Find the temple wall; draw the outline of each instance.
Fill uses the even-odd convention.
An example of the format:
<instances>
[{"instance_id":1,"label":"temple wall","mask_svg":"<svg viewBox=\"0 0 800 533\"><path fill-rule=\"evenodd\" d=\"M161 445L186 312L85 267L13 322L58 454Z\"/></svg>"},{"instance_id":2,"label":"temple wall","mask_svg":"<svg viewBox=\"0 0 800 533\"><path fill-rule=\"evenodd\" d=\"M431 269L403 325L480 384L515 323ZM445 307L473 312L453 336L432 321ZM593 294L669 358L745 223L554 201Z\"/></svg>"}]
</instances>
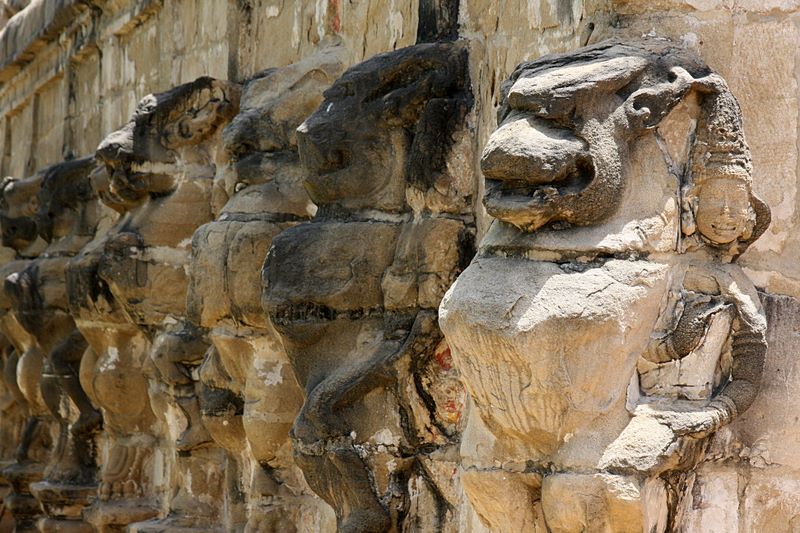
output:
<instances>
[{"instance_id":1,"label":"temple wall","mask_svg":"<svg viewBox=\"0 0 800 533\"><path fill-rule=\"evenodd\" d=\"M65 244L76 258L102 256L120 259L116 274L135 280L133 290L104 279L102 286L124 310L103 319L74 316L78 329L88 342L87 354L98 358L98 370L116 347L141 342L140 359L133 367L150 395L136 401L153 402L153 411L128 434L113 427L92 437L98 450L96 465L102 471L115 439L141 447L148 435L161 447L159 453L177 458L152 467L151 458L140 463L158 475L158 490L146 495L160 500L152 505L156 515L130 519L144 524L173 515L190 516L195 494L168 496L204 462L224 458L225 471L195 483L219 486L218 492L209 491L205 501L225 501L222 515L209 511L202 524L216 523L223 531L243 527L240 519L272 507L256 497L264 485L291 486L303 511L287 511L280 519L328 532L350 501L339 508L330 503L341 496L323 494L332 485L334 466L316 466L320 473L307 487L300 472L311 468L291 462L291 444L273 453L279 466L268 466L280 473L265 481L255 474L263 457L251 454L255 445L227 446L225 438L245 442L246 427L233 437L218 437L204 402L229 397L248 398L257 389L249 375L286 384L291 359L300 387L278 393L292 399L325 396L303 381L306 368L291 357L274 363L276 371L251 362L231 362L237 353L277 350L275 346L299 344L306 334L288 333L297 317L347 316L353 323L351 350L362 362L377 333L362 324L370 309L396 305L398 309L436 310L445 290L467 266L494 222L482 202L486 189L481 169L481 153L498 127L501 85L521 62L554 53L565 53L612 38L623 42L665 37L692 53L723 78L740 105L743 127L752 156L752 191L771 208L771 225L736 261L759 292L769 343L759 396L743 414L705 440L704 458L689 469L680 486L688 492L677 509L672 501L670 527L681 531L800 531L800 456L795 449L800 433L800 369L796 363L797 320L800 311L800 3L797 0L0 0L0 173L19 182L6 192L0 210L5 216L34 219L43 197L35 192L46 175L63 162L94 156L110 134L123 130L135 115L138 103L151 94L187 86L203 75L228 83L207 90L223 92L230 107L216 111L211 125L189 127L192 135L203 137L169 149L180 183L199 171L202 179L175 197L176 206L152 204L165 193L154 186L146 206L109 202L96 183L110 180L112 166L128 164L118 153L103 160L108 174L85 172L80 180L93 180L92 229L81 228L81 246ZM358 432L336 436L312 417L322 415L302 412L315 437L294 440L306 458L327 454L316 448L344 439L360 453L370 475L367 478L390 512L393 528L408 518L404 531L489 531L484 514L470 504L470 489L462 481L459 447L475 400L458 384L449 359L442 363L440 356L451 351L439 332L422 364L393 361L393 372L412 372L420 391L411 400L370 389L363 404L347 405L348 420L358 420ZM229 316L207 324L192 302L205 301L194 294L184 303L182 294L202 285L192 274L216 267L225 281L208 285L233 300L242 278L253 285L252 294L259 294L279 263L256 282L253 272L260 271L273 238L300 257L306 242L301 231L292 228L330 226L331 242L357 240L354 220L371 227L410 219L409 228L379 235L370 244L396 241L398 251L364 254L370 260L319 245L325 257L364 266L381 290L390 295L383 304L366 303L356 311L348 307L366 288L322 302L292 300L256 304L263 323L251 319L252 309L227 303ZM301 165L341 152L343 162L385 162L375 145L390 145L404 169L417 169L415 157L436 168L402 193L390 192L376 198L372 207L342 208L323 185L300 187ZM427 78L417 86L415 76L441 58L424 56L401 59L413 65L417 61L426 66L407 74L394 73L392 61L364 63L385 52L397 51L421 42L458 43L466 50L469 96L460 87L449 86L392 106L392 75L419 90L437 84ZM342 94L360 99L338 129L319 118L320 130L358 139L329 147L311 133L299 139L293 131L318 105L341 105L323 90L340 78L347 69L367 64L376 71L369 82L354 75ZM251 151L270 153L271 150L286 150L277 164L259 160L260 172L278 172L292 192L285 205L258 207L253 190L264 185L245 177L253 171L236 167ZM188 383L172 384L161 366L155 372L148 360L158 360L159 348L193 332L202 348L175 363L188 367ZM17 317L4 323L2 316L22 315L23 297L11 294L0 298L0 332L11 339L5 360L13 353L41 351L46 342L29 340ZM36 410L14 410L22 395L31 406L33 393L0 387L0 424L5 416L14 427L2 427L0 434L21 437L24 417ZM448 99L449 126L425 122L425 112L409 120L396 106ZM189 453L179 442L197 421L191 409L200 410L217 447ZM124 323L137 333L121 332L106 355L91 352L104 343L90 337L88 324ZM442 154L431 156L417 146L406 147L392 128L431 135L444 146ZM31 262L53 243L25 239L24 247L3 242L3 255ZM167 122L192 108L195 118L205 113L191 107L205 97L200 88L174 109L167 103ZM149 173L165 164L162 155L136 145L135 157ZM401 451L438 449L435 460L397 466ZM246 111L269 117L269 131L232 118ZM207 246L226 251L216 263L192 249L202 236ZM405 483L414 500L401 511L396 483ZM102 391L86 392L95 408L107 417ZM146 135L161 139L161 117L144 127ZM443 406L452 404L453 433L444 430ZM497 464L498 472L506 468L540 475L538 467ZM541 499L541 480L527 486L526 499ZM458 33L424 34L431 24L442 24ZM285 280L311 263L283 265ZM258 416L291 419L300 407ZM153 230L147 221L162 221L164 228L184 216L174 229ZM63 400L73 424L82 408ZM405 198L404 208L386 207L392 194ZM379 97L369 96L369 84L387 83ZM258 219L265 226L244 230L234 225ZM165 269L142 275L137 266L146 263ZM390 131L378 141L368 141L358 135ZM541 515L528 525L531 531L545 531ZM3 278L24 269L4 262ZM269 517L247 531L270 531ZM77 312L61 301L52 305L66 315ZM651 172L644 156L636 160L642 172ZM11 461L11 447L0 446L3 460ZM196 395L199 407L185 407L183 401ZM90 363L80 363L82 384L85 382ZM237 271L234 258L250 250ZM423 327L415 322L398 328L403 331ZM133 244L125 239L138 231L142 237ZM122 261L123 249L140 250ZM175 396L161 404L157 392ZM452 64L457 52L441 52ZM350 126L366 115L365 127ZM180 300L180 310L171 309L171 299ZM325 273L339 282L342 272ZM386 165L386 176L399 171ZM430 513L442 520L425 522ZM412 293L415 304L403 307ZM64 250L51 247L52 258ZM244 341L250 348L230 348ZM234 224L220 229L207 224ZM157 531L144 526L130 531ZM125 167L130 177L140 171Z\"/></svg>"}]
</instances>

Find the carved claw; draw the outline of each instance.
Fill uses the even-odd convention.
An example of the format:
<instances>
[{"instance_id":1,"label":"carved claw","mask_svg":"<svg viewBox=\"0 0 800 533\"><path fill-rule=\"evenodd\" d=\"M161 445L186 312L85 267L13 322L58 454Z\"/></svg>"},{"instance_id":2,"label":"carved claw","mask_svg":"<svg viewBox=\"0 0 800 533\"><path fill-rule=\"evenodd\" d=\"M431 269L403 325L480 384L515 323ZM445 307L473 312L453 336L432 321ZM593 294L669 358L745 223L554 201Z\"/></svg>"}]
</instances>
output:
<instances>
[{"instance_id":1,"label":"carved claw","mask_svg":"<svg viewBox=\"0 0 800 533\"><path fill-rule=\"evenodd\" d=\"M704 407L693 409L675 409L654 407L646 404L638 406L635 412L636 416L647 416L667 426L678 436L690 436L698 438L704 438L718 429L729 421L728 413L717 405L713 404Z\"/></svg>"}]
</instances>

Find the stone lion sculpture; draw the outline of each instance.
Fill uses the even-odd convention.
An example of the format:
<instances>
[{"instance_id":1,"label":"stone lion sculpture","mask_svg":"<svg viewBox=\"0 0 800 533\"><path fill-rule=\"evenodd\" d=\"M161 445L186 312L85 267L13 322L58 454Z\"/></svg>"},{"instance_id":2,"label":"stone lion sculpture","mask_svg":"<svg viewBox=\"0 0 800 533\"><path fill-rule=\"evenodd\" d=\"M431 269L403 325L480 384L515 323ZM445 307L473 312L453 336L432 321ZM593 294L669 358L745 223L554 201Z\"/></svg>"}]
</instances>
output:
<instances>
[{"instance_id":1,"label":"stone lion sculpture","mask_svg":"<svg viewBox=\"0 0 800 533\"><path fill-rule=\"evenodd\" d=\"M478 516L494 531L663 531L676 526L687 470L701 461L707 436L748 408L758 391L766 349L766 320L754 287L734 261L769 225L769 208L753 194L750 156L743 134L740 108L724 81L691 53L661 39L632 43L606 42L566 54L546 56L519 66L503 87L498 127L487 143L481 162L486 181L485 207L495 219L474 260L447 293L440 308L440 323L471 398L470 418L462 444L462 474L466 492Z\"/></svg>"},{"instance_id":2,"label":"stone lion sculpture","mask_svg":"<svg viewBox=\"0 0 800 533\"><path fill-rule=\"evenodd\" d=\"M443 456L459 430L439 416L445 397L425 385L426 370L440 350L441 336L436 325L436 308L445 291L460 270L470 231L468 221L470 185L446 167L470 104L465 48L458 43L421 44L376 56L347 70L324 94L322 105L298 128L298 149L305 173L305 186L318 209L312 221L290 227L274 238L263 271L263 304L280 337L306 400L292 427L296 459L310 487L335 510L340 532L379 532L397 529L404 519L441 529L452 513L454 499L445 492L453 467L450 463L446 483L437 483L436 451ZM411 486L434 502L438 512L413 506Z\"/></svg>"}]
</instances>

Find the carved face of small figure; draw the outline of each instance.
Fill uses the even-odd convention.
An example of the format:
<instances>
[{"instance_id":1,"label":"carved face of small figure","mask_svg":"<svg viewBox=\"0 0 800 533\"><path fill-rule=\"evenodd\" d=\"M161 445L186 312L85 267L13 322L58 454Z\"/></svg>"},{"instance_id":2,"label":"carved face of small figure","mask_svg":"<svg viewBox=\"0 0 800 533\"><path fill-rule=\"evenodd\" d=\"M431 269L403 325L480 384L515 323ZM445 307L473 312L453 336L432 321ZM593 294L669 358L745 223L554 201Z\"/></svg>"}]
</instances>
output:
<instances>
[{"instance_id":1,"label":"carved face of small figure","mask_svg":"<svg viewBox=\"0 0 800 533\"><path fill-rule=\"evenodd\" d=\"M697 229L704 237L716 244L728 244L738 239L748 233L753 217L750 201L750 196L745 182L734 177L729 178L719 177L708 179L702 183L696 193L695 214Z\"/></svg>"}]
</instances>

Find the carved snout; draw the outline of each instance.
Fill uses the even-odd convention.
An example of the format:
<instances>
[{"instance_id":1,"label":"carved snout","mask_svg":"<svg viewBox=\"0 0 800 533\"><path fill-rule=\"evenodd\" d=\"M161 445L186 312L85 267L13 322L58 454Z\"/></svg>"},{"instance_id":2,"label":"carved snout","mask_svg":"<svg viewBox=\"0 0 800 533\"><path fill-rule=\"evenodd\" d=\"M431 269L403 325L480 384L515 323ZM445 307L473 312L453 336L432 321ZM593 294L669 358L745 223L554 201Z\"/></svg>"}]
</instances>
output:
<instances>
[{"instance_id":1,"label":"carved snout","mask_svg":"<svg viewBox=\"0 0 800 533\"><path fill-rule=\"evenodd\" d=\"M232 157L237 159L248 155L254 152L272 151L281 149L283 144L276 137L275 132L268 131L270 129L268 118L258 109L240 112L229 125L224 129L223 140L227 153Z\"/></svg>"},{"instance_id":2,"label":"carved snout","mask_svg":"<svg viewBox=\"0 0 800 533\"><path fill-rule=\"evenodd\" d=\"M481 167L486 178L486 192L483 203L490 215L528 231L532 231L550 221L566 217L574 210L571 204L576 202L581 192L592 183L595 175L594 167L588 144L568 129L559 127L550 122L523 112L518 112L510 114L501 126L491 137L484 151L481 161Z\"/></svg>"},{"instance_id":3,"label":"carved snout","mask_svg":"<svg viewBox=\"0 0 800 533\"><path fill-rule=\"evenodd\" d=\"M488 141L481 159L481 168L485 177L492 180L515 181L531 185L538 185L559 182L577 174L592 164L587 143L576 136L568 129L556 127L544 120L520 113L510 115Z\"/></svg>"},{"instance_id":4,"label":"carved snout","mask_svg":"<svg viewBox=\"0 0 800 533\"><path fill-rule=\"evenodd\" d=\"M350 164L351 156L350 151L343 139L346 135L343 131L339 131L329 123L323 123L315 122L310 124L306 120L297 130L297 139L301 162L305 168L315 174L321 175L331 173L345 168Z\"/></svg>"},{"instance_id":5,"label":"carved snout","mask_svg":"<svg viewBox=\"0 0 800 533\"><path fill-rule=\"evenodd\" d=\"M0 214L0 227L2 227L2 242L3 246L10 247L19 250L23 249L36 239L37 235L37 227L36 222L31 218L27 217L11 218Z\"/></svg>"}]
</instances>

